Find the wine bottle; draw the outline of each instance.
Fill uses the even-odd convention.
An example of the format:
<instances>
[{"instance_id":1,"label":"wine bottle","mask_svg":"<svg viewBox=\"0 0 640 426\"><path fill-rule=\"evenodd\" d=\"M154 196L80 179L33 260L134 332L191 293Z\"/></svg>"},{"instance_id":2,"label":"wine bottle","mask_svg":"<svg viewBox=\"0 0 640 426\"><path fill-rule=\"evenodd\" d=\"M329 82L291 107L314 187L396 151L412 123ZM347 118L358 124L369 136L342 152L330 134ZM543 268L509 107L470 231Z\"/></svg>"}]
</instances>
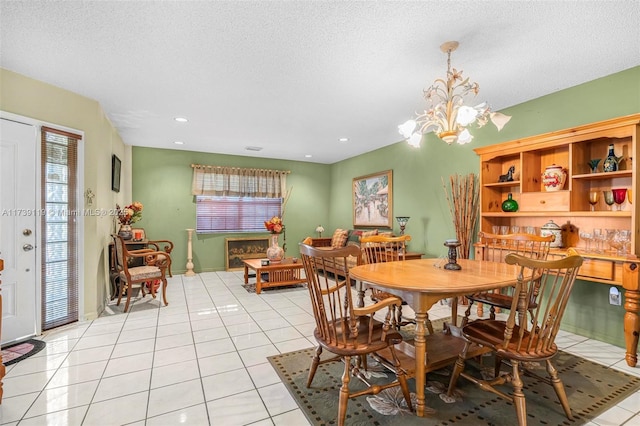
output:
<instances>
[{"instance_id":1,"label":"wine bottle","mask_svg":"<svg viewBox=\"0 0 640 426\"><path fill-rule=\"evenodd\" d=\"M608 154L603 164L603 171L606 172L614 172L618 170L618 159L615 155L614 150L614 145L610 144L608 148Z\"/></svg>"}]
</instances>

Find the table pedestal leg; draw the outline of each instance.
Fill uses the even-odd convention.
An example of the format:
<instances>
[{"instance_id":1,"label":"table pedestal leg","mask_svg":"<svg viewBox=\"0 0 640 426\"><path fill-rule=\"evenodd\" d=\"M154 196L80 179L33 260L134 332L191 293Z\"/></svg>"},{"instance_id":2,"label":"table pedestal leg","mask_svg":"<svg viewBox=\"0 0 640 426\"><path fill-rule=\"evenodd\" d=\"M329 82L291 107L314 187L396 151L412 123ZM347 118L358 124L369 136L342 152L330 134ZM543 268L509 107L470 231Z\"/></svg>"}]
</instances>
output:
<instances>
[{"instance_id":1,"label":"table pedestal leg","mask_svg":"<svg viewBox=\"0 0 640 426\"><path fill-rule=\"evenodd\" d=\"M425 384L426 380L425 375L426 338L426 329L425 325L427 316L427 312L416 312L416 317L415 342L415 359L416 363L415 372L416 394L417 401L416 412L417 416L424 417L425 401Z\"/></svg>"},{"instance_id":2,"label":"table pedestal leg","mask_svg":"<svg viewBox=\"0 0 640 426\"><path fill-rule=\"evenodd\" d=\"M358 308L362 308L365 306L364 301L365 287L362 281L357 281L356 283L357 295L357 300L356 305Z\"/></svg>"}]
</instances>

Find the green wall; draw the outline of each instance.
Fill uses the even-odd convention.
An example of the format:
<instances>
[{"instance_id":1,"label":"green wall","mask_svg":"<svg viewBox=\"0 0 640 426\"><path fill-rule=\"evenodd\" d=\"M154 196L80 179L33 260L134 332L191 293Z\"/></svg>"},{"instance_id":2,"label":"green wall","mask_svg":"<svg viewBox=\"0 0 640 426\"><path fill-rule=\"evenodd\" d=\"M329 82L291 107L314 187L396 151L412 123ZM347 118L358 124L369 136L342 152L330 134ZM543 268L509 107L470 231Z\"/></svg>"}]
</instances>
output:
<instances>
[{"instance_id":1,"label":"green wall","mask_svg":"<svg viewBox=\"0 0 640 426\"><path fill-rule=\"evenodd\" d=\"M472 131L476 138L468 145L447 145L432 134L426 136L420 148L415 149L403 142L386 147L334 164L332 168L330 223L332 227L347 227L351 222L351 181L353 177L389 169L393 169L393 215L411 216L406 231L412 238L409 248L433 256L444 256L446 252L443 241L455 235L441 181L453 174L479 173L479 161L474 148L579 125L640 112L640 66L555 93L503 110L513 117L500 133L491 124ZM624 308L608 304L608 286L597 283L578 281L563 321L563 328L624 347L622 320Z\"/></svg>"},{"instance_id":2,"label":"green wall","mask_svg":"<svg viewBox=\"0 0 640 426\"><path fill-rule=\"evenodd\" d=\"M187 228L196 228L195 217L195 197L191 194L192 164L219 165L223 166L288 170L292 172L287 178L287 187L292 191L283 217L286 228L287 256L298 256L298 242L308 236L314 235L317 224L326 224L328 216L331 185L331 166L313 163L205 153L199 152L133 147L133 200L142 202L144 206L143 217L135 226L144 227L149 239L169 239L176 245L172 254L172 272L179 273L186 271L187 245ZM193 234L193 264L196 272L225 270L224 238L269 236L266 231L262 233L223 234ZM284 244L284 237L280 236L280 245Z\"/></svg>"},{"instance_id":3,"label":"green wall","mask_svg":"<svg viewBox=\"0 0 640 426\"><path fill-rule=\"evenodd\" d=\"M296 243L314 232L316 225L323 224L329 236L334 228L352 228L352 200L351 187L353 178L389 169L393 170L393 216L411 216L406 232L411 235L410 249L431 256L441 256L447 254L443 242L454 234L441 179L447 181L450 174L478 173L479 161L474 148L629 114L640 112L640 66L536 99L504 110L512 119L500 133L491 124L473 131L475 138L471 144L448 146L430 133L417 150L401 142L330 165L146 148L133 148L133 198L146 204L144 218L140 225L146 228L150 238L168 238L176 242L173 271L185 271L186 255L186 229L195 227L195 206L190 190L192 172L191 163L245 167L273 168L291 170L287 183L294 188L286 212L288 255L298 254ZM622 323L623 307L608 305L608 286L580 280L576 287L563 323L563 328L624 347ZM224 238L242 236L237 234L231 235L210 234L196 236L194 243L194 262L196 271L222 270L224 266ZM394 232L400 229L394 221Z\"/></svg>"}]
</instances>

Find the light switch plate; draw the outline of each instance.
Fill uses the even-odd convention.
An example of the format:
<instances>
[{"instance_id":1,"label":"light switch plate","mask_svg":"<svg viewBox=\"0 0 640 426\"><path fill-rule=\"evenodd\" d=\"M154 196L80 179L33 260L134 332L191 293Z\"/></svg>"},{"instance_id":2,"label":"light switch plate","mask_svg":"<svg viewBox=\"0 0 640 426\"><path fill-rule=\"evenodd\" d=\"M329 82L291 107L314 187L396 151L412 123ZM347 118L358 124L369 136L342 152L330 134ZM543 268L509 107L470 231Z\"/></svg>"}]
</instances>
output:
<instances>
[{"instance_id":1,"label":"light switch plate","mask_svg":"<svg viewBox=\"0 0 640 426\"><path fill-rule=\"evenodd\" d=\"M619 291L616 287L612 287L610 288L609 297L609 302L611 305L615 305L620 306L621 304L621 295Z\"/></svg>"}]
</instances>

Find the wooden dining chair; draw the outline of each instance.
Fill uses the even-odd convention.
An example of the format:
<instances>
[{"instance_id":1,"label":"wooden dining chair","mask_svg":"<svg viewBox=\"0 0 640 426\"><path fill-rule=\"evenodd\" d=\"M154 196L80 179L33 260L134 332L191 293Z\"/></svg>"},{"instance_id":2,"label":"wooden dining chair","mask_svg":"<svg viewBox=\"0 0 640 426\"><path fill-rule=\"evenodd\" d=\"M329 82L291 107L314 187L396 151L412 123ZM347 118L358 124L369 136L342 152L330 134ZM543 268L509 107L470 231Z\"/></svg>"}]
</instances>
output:
<instances>
[{"instance_id":1,"label":"wooden dining chair","mask_svg":"<svg viewBox=\"0 0 640 426\"><path fill-rule=\"evenodd\" d=\"M171 262L169 254L163 251L153 251L148 249L132 250L128 250L124 239L118 235L113 235L116 255L115 262L115 266L120 283L118 290L118 299L117 304L119 307L123 295L126 290L126 301L124 312L128 311L133 288L140 288L144 295L144 287L149 283L159 280L162 284L162 299L165 305L169 305L166 298L166 289L167 285L166 272ZM155 298L155 287L152 283L148 287L153 298ZM136 260L142 260L143 264L139 266L129 266L136 263Z\"/></svg>"},{"instance_id":2,"label":"wooden dining chair","mask_svg":"<svg viewBox=\"0 0 640 426\"><path fill-rule=\"evenodd\" d=\"M374 395L389 387L400 386L408 407L412 408L405 370L401 365L393 346L402 342L402 336L391 328L390 321L391 316L388 306L401 304L401 299L394 297L386 298L366 307L360 308L354 306L347 260L349 256L360 256L360 248L353 245L335 249L317 248L300 243L300 251L306 277L316 325L314 336L318 344L310 366L307 383L310 388L317 369L320 364L341 359L345 366L339 396L337 423L341 426L345 424L347 405L349 398L365 395ZM393 382L381 385L369 383L361 371L367 355L373 354L387 348L392 355L394 370L397 378ZM351 376L359 378L367 387L361 390L351 391L349 385ZM328 265L343 268L338 274L327 274L323 272ZM373 318L374 314L382 310L387 312L383 323ZM324 349L336 356L321 362L320 357Z\"/></svg>"},{"instance_id":3,"label":"wooden dining chair","mask_svg":"<svg viewBox=\"0 0 640 426\"><path fill-rule=\"evenodd\" d=\"M404 235L396 237L376 235L376 236L363 237L360 239L361 255L362 264L378 263L396 261L404 261L406 252L406 243L411 240L411 235ZM409 324L415 324L415 319L405 318L402 314L402 306L408 304L404 300L400 306L390 305L392 313L392 326L399 330L401 326ZM372 287L371 290L371 299L375 302L390 297L397 297L389 293ZM430 333L433 334L433 328L430 321L427 320L427 327Z\"/></svg>"},{"instance_id":4,"label":"wooden dining chair","mask_svg":"<svg viewBox=\"0 0 640 426\"><path fill-rule=\"evenodd\" d=\"M543 236L521 233L502 235L479 232L479 243L484 246L484 255L483 260L498 262L504 262L507 255L511 253L518 254L529 258L541 260L546 260L550 249L550 245L555 239L554 235ZM468 323L473 303L476 302L480 305L486 305L490 306L490 310L489 319L495 319L496 309L505 310L509 309L512 303L512 290L508 289L504 289L501 291L488 291L466 296L469 302L462 323L462 327ZM532 294L531 307L535 308L537 293ZM481 316L482 309L478 308L479 316Z\"/></svg>"},{"instance_id":5,"label":"wooden dining chair","mask_svg":"<svg viewBox=\"0 0 640 426\"><path fill-rule=\"evenodd\" d=\"M521 375L521 370L526 370L527 375L552 385L568 419L572 419L569 403L561 380L551 360L558 350L555 340L577 273L584 259L571 247L566 258L555 260L538 260L515 254L508 254L505 260L508 264L517 265L519 269L514 295L507 320L482 319L471 322L462 328L465 345L456 362L449 384L448 395L451 396L460 375L480 386L480 387L512 402L515 408L519 426L526 425L526 404ZM494 378L489 380L480 379L464 372L465 363L467 352L473 343L490 349L501 362L497 365ZM544 361L550 379L544 378L526 369L527 363ZM529 302L536 292L540 301L532 311L531 321L524 320L531 307ZM514 393L507 394L495 386L511 382ZM500 375L500 364L507 360L512 368L510 373Z\"/></svg>"}]
</instances>

